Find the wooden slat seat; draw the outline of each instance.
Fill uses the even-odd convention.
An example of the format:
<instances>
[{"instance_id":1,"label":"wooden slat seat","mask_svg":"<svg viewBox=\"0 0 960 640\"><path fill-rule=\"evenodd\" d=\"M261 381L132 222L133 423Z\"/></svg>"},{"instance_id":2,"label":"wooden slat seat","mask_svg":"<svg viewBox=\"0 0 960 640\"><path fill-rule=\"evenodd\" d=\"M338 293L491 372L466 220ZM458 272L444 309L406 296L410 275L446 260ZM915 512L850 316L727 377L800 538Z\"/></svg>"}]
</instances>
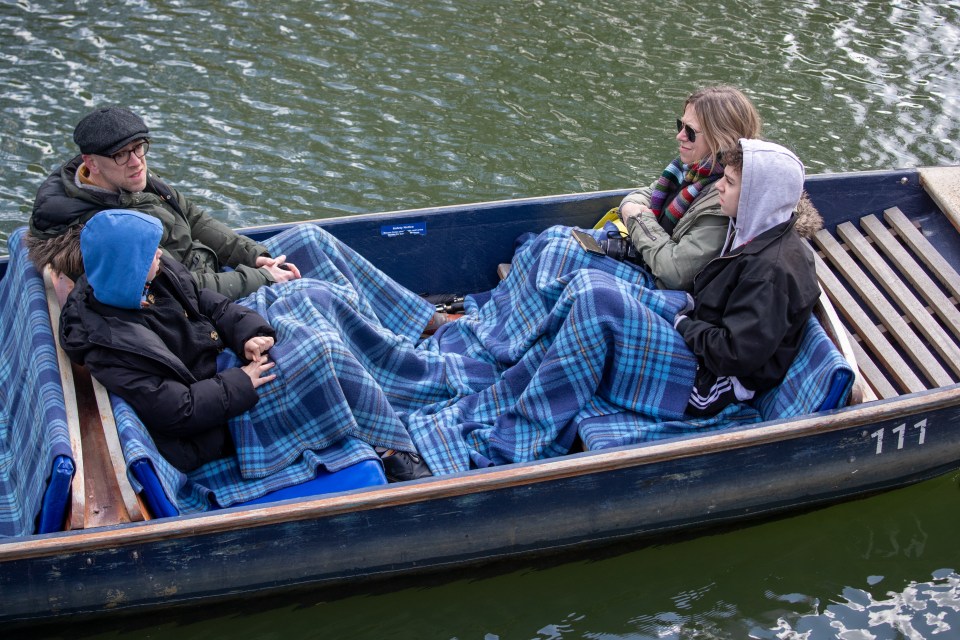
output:
<instances>
[{"instance_id":1,"label":"wooden slat seat","mask_svg":"<svg viewBox=\"0 0 960 640\"><path fill-rule=\"evenodd\" d=\"M909 252L898 243L892 232L873 216L868 216L860 221L864 229L873 241L884 253L888 259L899 265L900 271L936 313L955 336L960 336L960 312ZM908 240L911 246L928 258L934 255L941 258L930 246L919 246L929 244L898 209L891 209L886 212L885 219L897 232L900 237L910 234L916 236L912 241ZM955 284L960 288L960 283Z\"/></svg>"},{"instance_id":2,"label":"wooden slat seat","mask_svg":"<svg viewBox=\"0 0 960 640\"><path fill-rule=\"evenodd\" d=\"M57 343L56 351L67 416L67 422L74 461L75 471L71 486L71 501L65 529L82 529L84 525L86 503L85 469L83 462L81 438L81 419L78 406L73 366L70 360ZM55 342L58 336L60 304L54 283L55 277L48 266L43 273L48 309Z\"/></svg>"},{"instance_id":3,"label":"wooden slat seat","mask_svg":"<svg viewBox=\"0 0 960 640\"><path fill-rule=\"evenodd\" d=\"M57 343L56 349L70 422L71 443L74 453L76 470L72 487L72 502L68 525L70 529L90 528L142 520L146 518L127 476L116 428L105 389L91 377L86 369L73 364ZM61 302L65 292L57 290L56 279L48 267L44 273L51 324L55 337L58 333Z\"/></svg>"},{"instance_id":4,"label":"wooden slat seat","mask_svg":"<svg viewBox=\"0 0 960 640\"><path fill-rule=\"evenodd\" d=\"M916 329L939 355L945 363L953 369L954 373L960 375L960 349L938 323L930 321L929 312L922 301L912 291L908 285L884 260L882 256L860 231L849 222L838 226L837 233L887 293L905 313ZM867 228L873 227L876 234L882 234L876 226L879 222L874 216L868 216L860 221ZM940 378L933 378L940 385L950 384L952 381L945 371L937 367L936 372ZM907 267L903 272L904 277L910 278L909 265L897 265L901 268ZM918 282L922 278L914 277Z\"/></svg>"},{"instance_id":5,"label":"wooden slat seat","mask_svg":"<svg viewBox=\"0 0 960 640\"><path fill-rule=\"evenodd\" d=\"M884 220L872 215L838 225L834 233L822 229L814 239L822 255L817 256L817 271L823 290L836 307L850 336L859 371L877 398L884 398L960 382L960 316L955 303L960 297L960 277L935 248L903 213L894 208L884 212Z\"/></svg>"}]
</instances>

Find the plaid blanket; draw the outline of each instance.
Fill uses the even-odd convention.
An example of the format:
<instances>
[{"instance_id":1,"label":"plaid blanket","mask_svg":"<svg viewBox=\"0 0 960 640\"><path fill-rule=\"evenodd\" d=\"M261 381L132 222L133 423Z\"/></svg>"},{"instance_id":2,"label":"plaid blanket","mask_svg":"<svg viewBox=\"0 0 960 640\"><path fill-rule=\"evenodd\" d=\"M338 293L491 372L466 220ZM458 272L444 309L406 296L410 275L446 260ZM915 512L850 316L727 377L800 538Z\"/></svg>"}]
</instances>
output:
<instances>
[{"instance_id":1,"label":"plaid blanket","mask_svg":"<svg viewBox=\"0 0 960 640\"><path fill-rule=\"evenodd\" d=\"M373 445L409 451L418 449L435 473L450 473L487 461L497 464L566 454L574 439L578 420L614 405L665 420L683 416L696 362L670 324L676 311L686 302L683 294L648 289L649 275L639 267L586 253L570 237L568 228L557 228L531 240L518 254L511 277L486 296L481 307L475 299L469 318L445 328L419 345L412 338L425 325L422 300L392 282L317 228L309 232L315 238L303 244L316 252L309 259L310 274L323 280L302 280L262 289L243 301L264 316L279 333L271 355L277 363L278 380L260 388L260 402L250 411L230 421L243 477L256 478L274 474L299 458L304 451L322 449L350 436ZM280 244L292 261L289 245Z\"/></svg>"},{"instance_id":2,"label":"plaid blanket","mask_svg":"<svg viewBox=\"0 0 960 640\"><path fill-rule=\"evenodd\" d=\"M559 278L560 295L538 323L530 323L528 331L496 336L503 339L491 351L517 360L505 368L494 384L473 395L438 404L412 414L407 423L420 449L435 473L449 473L487 464L501 464L551 457L568 453L583 419L616 411L629 411L657 422L682 418L696 370L696 360L672 325L673 315L686 303L683 293L654 290L624 281L601 271L579 270ZM500 308L493 326L513 324L512 315L530 316L530 306L539 306L521 298L513 310ZM485 305L464 325L476 325L475 335L490 335ZM453 330L462 341L469 328L453 326L436 340L436 348L443 350Z\"/></svg>"},{"instance_id":3,"label":"plaid blanket","mask_svg":"<svg viewBox=\"0 0 960 640\"><path fill-rule=\"evenodd\" d=\"M182 514L203 512L215 506L225 507L257 498L271 491L302 483L314 478L321 467L333 473L363 460L376 459L376 455L370 446L355 439L345 439L322 451L305 451L299 459L273 475L252 479L244 478L237 457L226 458L209 463L188 474L184 474L168 463L158 451L145 426L130 406L123 400L111 393L110 397L131 484L138 493L143 489L135 475L129 472L130 465L139 460L145 460L150 462L166 495Z\"/></svg>"},{"instance_id":4,"label":"plaid blanket","mask_svg":"<svg viewBox=\"0 0 960 640\"><path fill-rule=\"evenodd\" d=\"M351 249L314 225L298 225L268 240L265 244L274 255L284 254L301 269L302 274L313 278L263 288L239 302L256 309L278 329L278 344L271 350L279 380L259 388L260 400L254 409L230 422L239 456L211 462L186 475L163 460L139 418L121 398L111 397L127 465L146 458L152 464L168 497L182 513L204 511L212 505L225 506L257 498L268 492L312 479L320 467L332 473L360 461L377 458L371 446L351 434L362 434L367 442L412 451L413 446L389 401L376 393L376 382L363 370L374 343L380 346L382 356L391 359L395 343L411 348L434 311L432 306L388 278ZM217 366L223 368L239 365L235 355L226 351ZM343 341L346 334L357 342Z\"/></svg>"},{"instance_id":5,"label":"plaid blanket","mask_svg":"<svg viewBox=\"0 0 960 640\"><path fill-rule=\"evenodd\" d=\"M681 418L692 384L697 362L671 324L676 311L686 303L684 293L655 290L649 273L634 265L587 253L571 238L568 227L554 227L525 242L515 255L510 275L491 293L468 298L468 314L462 321L446 326L419 347L422 352L466 354L495 366L496 381L476 394L448 399L412 413L407 421L410 432L435 474L450 473L470 468L567 454L576 437L578 424L589 417L627 410L661 421Z\"/></svg>"},{"instance_id":6,"label":"plaid blanket","mask_svg":"<svg viewBox=\"0 0 960 640\"><path fill-rule=\"evenodd\" d=\"M408 451L416 450L403 424L402 413L407 408L433 401L446 392L444 357L420 358L414 342L405 333L419 333L427 320L401 328L399 333L385 327L356 288L347 284L304 279L260 289L241 303L257 310L277 330L277 342L269 354L276 363L276 380L258 388L259 401L251 410L231 420L230 425L244 477L255 478L275 473L297 459L305 451L325 448L351 435L372 445ZM424 304L418 297L408 293L413 303ZM241 366L236 357L225 366Z\"/></svg>"},{"instance_id":7,"label":"plaid blanket","mask_svg":"<svg viewBox=\"0 0 960 640\"><path fill-rule=\"evenodd\" d=\"M279 379L258 389L262 397L255 408L230 422L239 456L207 465L184 479L165 478L181 503L197 509L213 498L220 505L251 498L268 483L273 490L298 478L305 479L320 465L335 471L343 461L371 455L369 444L420 452L437 476L482 466L564 455L579 433L591 448L652 439L691 430L683 417L697 362L671 324L675 313L687 301L684 293L655 290L649 274L639 267L584 252L569 236L569 228L558 227L526 240L516 254L510 276L493 291L469 297L465 319L444 326L430 338L416 342L433 308L396 284L319 228L300 228L276 238L277 245L312 278L264 288L241 302L260 312L277 330L277 343L271 352ZM736 406L699 427L706 429L759 418L755 408ZM771 402L790 406L787 395Z\"/></svg>"},{"instance_id":8,"label":"plaid blanket","mask_svg":"<svg viewBox=\"0 0 960 640\"><path fill-rule=\"evenodd\" d=\"M0 536L20 536L32 533L55 458L59 455L72 457L55 344L48 313L43 280L28 259L23 244L24 229L17 229L9 239L10 258L7 271L0 283L0 422Z\"/></svg>"},{"instance_id":9,"label":"plaid blanket","mask_svg":"<svg viewBox=\"0 0 960 640\"><path fill-rule=\"evenodd\" d=\"M295 225L263 243L273 255L286 254L288 262L297 265L303 277L327 282L356 292L353 301L358 313L374 319L387 329L412 340L418 339L423 328L432 316L433 307L388 277L352 249L321 228L311 224Z\"/></svg>"}]
</instances>

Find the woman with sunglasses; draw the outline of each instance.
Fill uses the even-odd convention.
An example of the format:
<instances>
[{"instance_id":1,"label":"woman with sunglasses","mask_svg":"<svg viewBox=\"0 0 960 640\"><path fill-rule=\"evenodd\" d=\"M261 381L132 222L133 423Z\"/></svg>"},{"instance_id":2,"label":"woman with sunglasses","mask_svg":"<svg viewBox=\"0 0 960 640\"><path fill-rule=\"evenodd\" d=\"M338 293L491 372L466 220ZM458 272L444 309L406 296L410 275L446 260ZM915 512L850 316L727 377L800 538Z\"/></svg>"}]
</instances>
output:
<instances>
[{"instance_id":1,"label":"woman with sunglasses","mask_svg":"<svg viewBox=\"0 0 960 640\"><path fill-rule=\"evenodd\" d=\"M720 252L726 236L728 220L720 211L719 195L714 184L723 174L724 168L717 160L720 150L735 148L740 138L760 138L761 122L758 112L748 98L736 88L720 85L700 89L691 94L684 103L683 114L676 122L680 155L667 166L660 177L650 186L630 193L620 204L619 213L632 243L653 275L659 288L691 290L694 277L706 263Z\"/></svg>"}]
</instances>

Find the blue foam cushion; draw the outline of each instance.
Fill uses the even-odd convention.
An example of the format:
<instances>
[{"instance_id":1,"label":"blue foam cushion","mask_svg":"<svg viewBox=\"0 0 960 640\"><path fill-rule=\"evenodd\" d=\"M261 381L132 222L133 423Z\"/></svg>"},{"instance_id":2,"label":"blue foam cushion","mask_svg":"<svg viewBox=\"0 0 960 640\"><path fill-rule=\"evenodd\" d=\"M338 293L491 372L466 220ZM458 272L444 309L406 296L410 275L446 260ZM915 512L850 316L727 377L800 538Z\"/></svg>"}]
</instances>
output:
<instances>
[{"instance_id":1,"label":"blue foam cushion","mask_svg":"<svg viewBox=\"0 0 960 640\"><path fill-rule=\"evenodd\" d=\"M293 498L305 497L354 489L387 484L387 480L381 465L377 460L364 460L332 474L321 469L315 478L306 482L270 492L259 498L233 505L238 506L261 504Z\"/></svg>"},{"instance_id":2,"label":"blue foam cushion","mask_svg":"<svg viewBox=\"0 0 960 640\"><path fill-rule=\"evenodd\" d=\"M167 497L159 478L151 462L146 459L138 459L128 466L135 479L142 485L141 497L154 518L169 517L179 515L179 510Z\"/></svg>"},{"instance_id":3,"label":"blue foam cushion","mask_svg":"<svg viewBox=\"0 0 960 640\"><path fill-rule=\"evenodd\" d=\"M321 470L315 478L306 482L273 491L253 500L242 502L232 506L263 504L293 498L305 497L388 484L380 462L373 460L364 460L333 473ZM152 464L146 458L133 462L130 466L130 470L143 488L141 495L151 514L155 518L175 516L179 513L178 509L167 497Z\"/></svg>"},{"instance_id":4,"label":"blue foam cushion","mask_svg":"<svg viewBox=\"0 0 960 640\"><path fill-rule=\"evenodd\" d=\"M46 533L63 530L70 495L71 484L75 470L73 460L68 456L60 455L54 461L49 483L44 495L37 525L37 533Z\"/></svg>"}]
</instances>

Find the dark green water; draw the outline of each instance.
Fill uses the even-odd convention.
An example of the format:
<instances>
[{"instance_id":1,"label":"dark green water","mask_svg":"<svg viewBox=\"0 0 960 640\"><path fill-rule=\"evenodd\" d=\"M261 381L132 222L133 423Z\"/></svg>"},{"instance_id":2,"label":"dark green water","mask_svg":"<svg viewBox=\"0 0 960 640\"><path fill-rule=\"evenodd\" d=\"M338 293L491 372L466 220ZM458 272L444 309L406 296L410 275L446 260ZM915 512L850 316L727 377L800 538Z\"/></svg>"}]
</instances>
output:
<instances>
[{"instance_id":1,"label":"dark green water","mask_svg":"<svg viewBox=\"0 0 960 640\"><path fill-rule=\"evenodd\" d=\"M129 0L0 0L0 253L11 231L27 221L37 187L47 172L76 152L70 136L78 117L101 103L123 103L143 114L152 130L151 168L232 226L647 184L675 154L673 122L687 93L699 85L725 81L742 87L756 103L766 123L765 136L794 148L812 173L960 163L960 2L857 2L738 0L705 4L599 0L594 2L457 0L340 2L297 0ZM218 610L197 623L175 615L159 623L100 630L102 637L203 638L359 637L364 638L960 638L960 497L955 476L853 503L739 530L600 557L572 556L570 562L332 601L302 597L297 604ZM94 635L98 629L71 629L63 634Z\"/></svg>"},{"instance_id":2,"label":"dark green water","mask_svg":"<svg viewBox=\"0 0 960 640\"><path fill-rule=\"evenodd\" d=\"M392 638L414 640L424 638L558 640L562 638L703 639L748 638L806 640L833 638L849 640L916 638L957 638L960 630L960 547L957 542L958 473L870 498L739 529L663 544L632 549L625 545L599 553L574 552L549 564L527 564L478 573L469 569L453 577L387 592L342 597L299 595L291 602L271 601L217 607L203 614L175 612L147 621L137 619L51 631L48 637L139 638L182 640L189 638Z\"/></svg>"}]
</instances>

